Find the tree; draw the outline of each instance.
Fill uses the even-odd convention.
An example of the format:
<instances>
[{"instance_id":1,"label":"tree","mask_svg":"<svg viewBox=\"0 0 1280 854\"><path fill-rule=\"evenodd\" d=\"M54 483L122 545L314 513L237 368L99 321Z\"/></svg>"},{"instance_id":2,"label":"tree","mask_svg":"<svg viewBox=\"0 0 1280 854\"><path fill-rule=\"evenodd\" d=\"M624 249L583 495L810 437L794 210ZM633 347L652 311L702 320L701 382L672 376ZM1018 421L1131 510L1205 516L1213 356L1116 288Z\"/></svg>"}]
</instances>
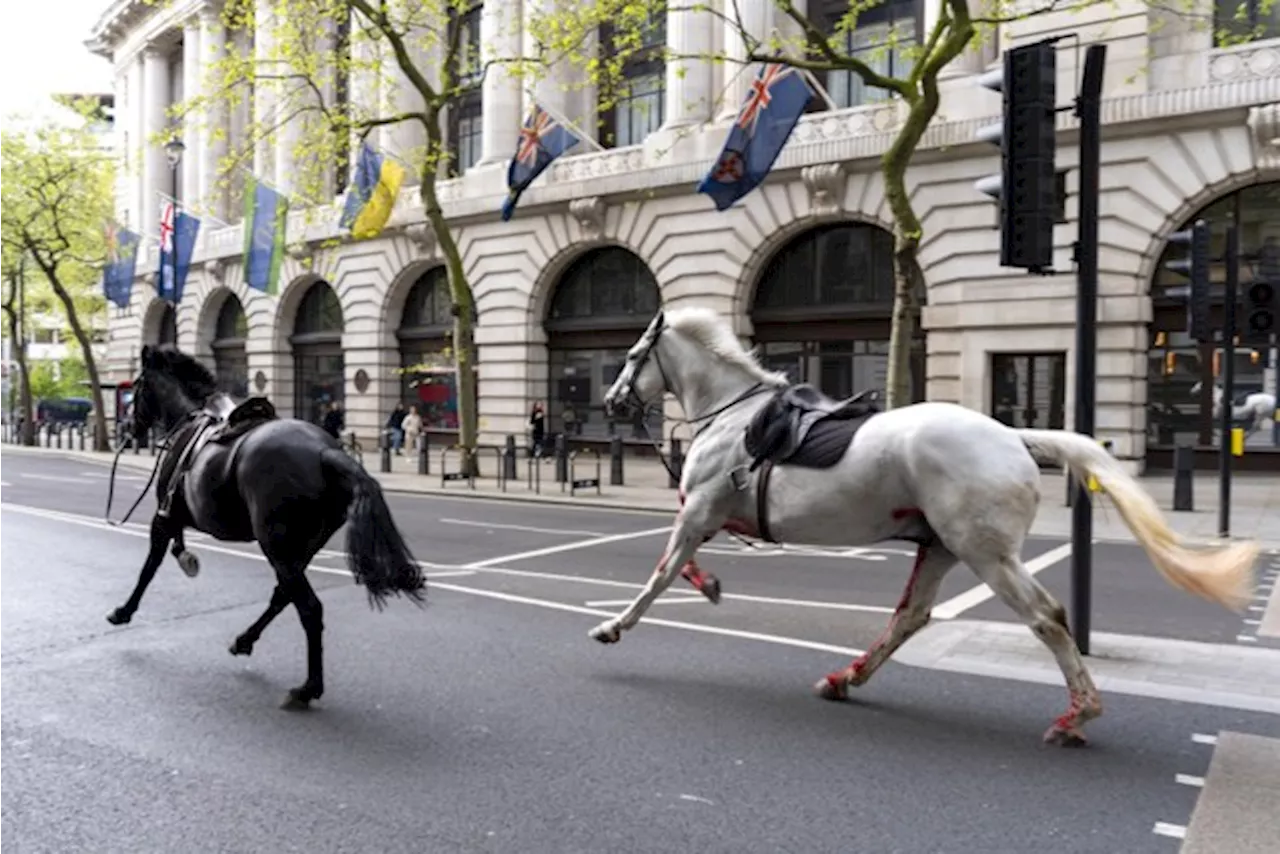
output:
<instances>
[{"instance_id":1,"label":"tree","mask_svg":"<svg viewBox=\"0 0 1280 854\"><path fill-rule=\"evenodd\" d=\"M49 124L24 131L4 130L0 144L4 174L1 240L5 280L22 274L24 259L29 259L39 280L51 288L80 347L90 383L95 416L94 445L96 450L108 450L106 422L99 374L90 336L81 317L85 309L102 310L103 300L96 292L106 258L106 226L113 214L114 164L85 122L71 125Z\"/></svg>"},{"instance_id":2,"label":"tree","mask_svg":"<svg viewBox=\"0 0 1280 854\"><path fill-rule=\"evenodd\" d=\"M269 21L255 19L254 0L229 0L222 13L228 44L253 43L251 54L232 49L212 63L212 76L202 93L181 105L181 114L215 115L256 103L245 133L233 143L219 170L225 184L265 151L284 151L291 161L288 194L318 211L345 185L345 175L356 155L357 145L377 129L408 125L421 130L421 143L399 154L416 170L421 207L446 265L454 320L452 349L457 373L460 445L473 450L477 442L475 301L455 236L445 218L437 190L438 180L456 170L450 159L445 120L448 108L502 64L516 65L516 57L484 58L478 56L478 6L465 0L279 0ZM370 104L368 92L384 93Z\"/></svg>"},{"instance_id":3,"label":"tree","mask_svg":"<svg viewBox=\"0 0 1280 854\"><path fill-rule=\"evenodd\" d=\"M10 338L19 370L19 406L18 411L21 422L20 445L35 445L33 401L30 371L27 356L25 318L26 258L19 256L11 266L5 263L4 278L8 288L3 303ZM7 252L4 259L8 262Z\"/></svg>"}]
</instances>

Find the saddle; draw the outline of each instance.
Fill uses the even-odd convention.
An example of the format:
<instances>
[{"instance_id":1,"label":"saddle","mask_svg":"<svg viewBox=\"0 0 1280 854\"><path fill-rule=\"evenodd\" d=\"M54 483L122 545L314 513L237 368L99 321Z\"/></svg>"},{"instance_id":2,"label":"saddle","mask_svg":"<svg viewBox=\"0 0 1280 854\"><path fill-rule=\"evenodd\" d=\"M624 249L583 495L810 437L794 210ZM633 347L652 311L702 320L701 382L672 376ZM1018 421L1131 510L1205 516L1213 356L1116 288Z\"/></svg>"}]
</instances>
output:
<instances>
[{"instance_id":1,"label":"saddle","mask_svg":"<svg viewBox=\"0 0 1280 854\"><path fill-rule=\"evenodd\" d=\"M229 413L224 421L213 426L209 433L208 442L226 445L233 442L254 428L268 421L275 420L279 417L273 405L266 397L250 397L239 404Z\"/></svg>"},{"instance_id":2,"label":"saddle","mask_svg":"<svg viewBox=\"0 0 1280 854\"><path fill-rule=\"evenodd\" d=\"M825 469L834 466L843 456L854 433L881 409L874 403L879 394L871 390L864 391L848 399L838 401L824 395L810 384L800 384L781 389L758 410L744 430L745 447L753 459L748 471L754 471L765 463L786 464L815 469Z\"/></svg>"}]
</instances>

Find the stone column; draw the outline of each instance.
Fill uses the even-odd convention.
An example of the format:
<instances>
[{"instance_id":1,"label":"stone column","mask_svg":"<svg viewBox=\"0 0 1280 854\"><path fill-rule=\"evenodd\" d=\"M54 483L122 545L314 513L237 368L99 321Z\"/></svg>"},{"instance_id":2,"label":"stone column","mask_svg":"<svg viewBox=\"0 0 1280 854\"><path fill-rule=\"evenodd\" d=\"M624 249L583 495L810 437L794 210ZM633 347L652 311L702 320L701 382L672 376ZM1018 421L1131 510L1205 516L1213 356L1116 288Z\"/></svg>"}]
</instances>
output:
<instances>
[{"instance_id":1,"label":"stone column","mask_svg":"<svg viewBox=\"0 0 1280 854\"><path fill-rule=\"evenodd\" d=\"M165 131L168 125L166 110L169 100L169 63L166 54L155 46L148 46L143 53L143 135L142 139L143 189L140 212L143 231L155 235L159 228L160 193L170 189L169 167L165 157L162 140L158 141L157 136Z\"/></svg>"},{"instance_id":2,"label":"stone column","mask_svg":"<svg viewBox=\"0 0 1280 854\"><path fill-rule=\"evenodd\" d=\"M259 180L274 184L276 179L274 168L274 146L271 133L263 133L272 128L276 119L277 87L273 81L255 82L250 131L254 139L253 171ZM275 49L273 0L256 0L254 13L255 17L254 52L257 74L268 74L274 67Z\"/></svg>"},{"instance_id":3,"label":"stone column","mask_svg":"<svg viewBox=\"0 0 1280 854\"><path fill-rule=\"evenodd\" d=\"M228 138L231 132L229 106L223 99L209 103L209 109L202 114L202 126L199 131L200 141L200 163L198 183L198 197L205 210L211 215L223 220L228 220L226 180L220 173L220 163L228 155ZM226 32L220 17L220 9L206 5L200 11L202 67L201 82L207 77L207 71L226 56Z\"/></svg>"},{"instance_id":4,"label":"stone column","mask_svg":"<svg viewBox=\"0 0 1280 854\"><path fill-rule=\"evenodd\" d=\"M521 112L523 100L520 81L508 73L502 65L492 65L484 77L482 114L483 128L481 165L502 162L510 159L514 154L523 118ZM522 40L522 3L518 0L510 0L506 3L485 3L481 13L482 61L519 57Z\"/></svg>"},{"instance_id":5,"label":"stone column","mask_svg":"<svg viewBox=\"0 0 1280 854\"><path fill-rule=\"evenodd\" d=\"M142 55L138 53L128 63L128 83L129 99L125 128L128 135L128 202L130 227L136 231L145 232L145 224L150 221L143 216L143 201L145 190L145 157L146 145L144 115L144 80Z\"/></svg>"},{"instance_id":6,"label":"stone column","mask_svg":"<svg viewBox=\"0 0 1280 854\"><path fill-rule=\"evenodd\" d=\"M185 146L181 168L181 201L188 207L200 208L203 201L200 191L200 173L203 162L200 128L200 116L196 111L186 110L183 117L182 140ZM183 51L182 98L188 104L201 93L202 60L200 22L199 17L193 15L183 25Z\"/></svg>"},{"instance_id":7,"label":"stone column","mask_svg":"<svg viewBox=\"0 0 1280 854\"><path fill-rule=\"evenodd\" d=\"M569 115L569 94L565 89L566 63L554 63L532 82L532 92L522 92L521 125L531 109L534 100L549 110L557 112L574 122L580 117ZM532 57L537 50L529 23L547 15L570 0L524 0L524 30L522 40L524 55ZM584 132L590 131L583 127Z\"/></svg>"},{"instance_id":8,"label":"stone column","mask_svg":"<svg viewBox=\"0 0 1280 854\"><path fill-rule=\"evenodd\" d=\"M724 26L724 55L729 60L724 66L725 87L716 120L727 120L737 115L755 76L756 69L743 64L748 53L740 30L745 31L757 40L768 41L774 20L774 8L770 0L746 0L736 5L741 24L740 28L732 3L725 9ZM797 9L804 10L805 3L796 3Z\"/></svg>"},{"instance_id":9,"label":"stone column","mask_svg":"<svg viewBox=\"0 0 1280 854\"><path fill-rule=\"evenodd\" d=\"M666 118L663 128L677 128L704 123L711 118L714 95L712 91L712 61L705 59L676 59L666 64ZM689 5L677 4L667 11L667 34L668 44L676 55L684 57L709 57L713 49L715 18L710 8L697 9Z\"/></svg>"}]
</instances>

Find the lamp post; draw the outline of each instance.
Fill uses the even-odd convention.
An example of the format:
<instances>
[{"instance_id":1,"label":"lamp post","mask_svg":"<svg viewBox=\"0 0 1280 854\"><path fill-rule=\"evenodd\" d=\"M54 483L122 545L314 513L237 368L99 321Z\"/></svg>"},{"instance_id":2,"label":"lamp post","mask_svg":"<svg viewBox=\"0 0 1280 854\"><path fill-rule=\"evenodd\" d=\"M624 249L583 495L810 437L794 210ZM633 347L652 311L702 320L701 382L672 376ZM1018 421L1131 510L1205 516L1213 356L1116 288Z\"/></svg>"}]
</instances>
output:
<instances>
[{"instance_id":1,"label":"lamp post","mask_svg":"<svg viewBox=\"0 0 1280 854\"><path fill-rule=\"evenodd\" d=\"M165 156L171 171L171 190L175 202L177 202L177 182L178 168L181 161L185 146L181 139L175 135L164 146Z\"/></svg>"}]
</instances>

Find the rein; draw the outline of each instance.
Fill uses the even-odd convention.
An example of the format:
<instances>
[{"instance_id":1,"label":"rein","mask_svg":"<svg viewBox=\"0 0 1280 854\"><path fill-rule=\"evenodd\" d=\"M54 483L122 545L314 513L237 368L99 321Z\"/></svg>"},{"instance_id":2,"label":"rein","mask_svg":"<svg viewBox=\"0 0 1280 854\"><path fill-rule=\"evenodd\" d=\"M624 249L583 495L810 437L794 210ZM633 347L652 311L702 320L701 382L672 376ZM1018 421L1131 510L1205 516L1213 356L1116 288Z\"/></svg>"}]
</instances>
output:
<instances>
[{"instance_id":1,"label":"rein","mask_svg":"<svg viewBox=\"0 0 1280 854\"><path fill-rule=\"evenodd\" d=\"M110 515L113 502L115 484L119 458L125 449L134 445L136 440L134 434L129 434L117 450L114 457L108 484L108 493L104 518L107 524L116 527L125 525L147 495L170 448L169 443L173 436L199 413L198 409L185 416L161 438L162 446L158 451L156 461L149 478L139 495L122 519L117 522L111 520Z\"/></svg>"}]
</instances>

